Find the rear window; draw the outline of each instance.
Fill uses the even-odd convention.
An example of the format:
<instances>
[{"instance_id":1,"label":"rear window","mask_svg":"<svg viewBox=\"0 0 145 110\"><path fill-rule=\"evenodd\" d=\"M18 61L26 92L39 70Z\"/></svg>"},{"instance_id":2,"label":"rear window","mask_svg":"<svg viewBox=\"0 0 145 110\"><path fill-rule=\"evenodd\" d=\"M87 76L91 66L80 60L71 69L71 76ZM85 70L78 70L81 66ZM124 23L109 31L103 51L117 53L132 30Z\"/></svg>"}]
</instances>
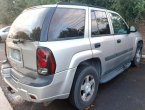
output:
<instances>
[{"instance_id":1,"label":"rear window","mask_svg":"<svg viewBox=\"0 0 145 110\"><path fill-rule=\"evenodd\" d=\"M11 27L7 27L2 31L5 32L9 32L10 28Z\"/></svg>"},{"instance_id":2,"label":"rear window","mask_svg":"<svg viewBox=\"0 0 145 110\"><path fill-rule=\"evenodd\" d=\"M15 39L24 39L29 40L38 41L40 40L40 36L43 23L44 19L46 14L49 9L47 8L35 8L37 9L32 9L24 11L23 13L18 16L12 25L10 30L9 37Z\"/></svg>"},{"instance_id":3,"label":"rear window","mask_svg":"<svg viewBox=\"0 0 145 110\"><path fill-rule=\"evenodd\" d=\"M85 23L85 10L81 9L62 8L57 8L53 16L50 26L48 36L48 40L50 41L59 40L64 39L62 40L69 39L73 39L82 38L84 37Z\"/></svg>"}]
</instances>

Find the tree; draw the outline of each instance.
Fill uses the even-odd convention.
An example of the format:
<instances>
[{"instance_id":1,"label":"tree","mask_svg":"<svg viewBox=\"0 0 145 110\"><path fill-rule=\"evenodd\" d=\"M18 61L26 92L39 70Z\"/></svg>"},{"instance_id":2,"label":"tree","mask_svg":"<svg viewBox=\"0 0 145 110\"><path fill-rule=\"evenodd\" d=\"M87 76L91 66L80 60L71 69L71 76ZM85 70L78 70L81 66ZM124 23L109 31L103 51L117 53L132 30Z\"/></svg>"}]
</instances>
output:
<instances>
[{"instance_id":1,"label":"tree","mask_svg":"<svg viewBox=\"0 0 145 110\"><path fill-rule=\"evenodd\" d=\"M139 22L140 19L144 19L143 18L145 14L145 1L143 0L62 0L63 1L67 2L67 1L83 3L91 5L104 7L108 9L110 9L116 11L122 15L129 23ZM4 23L7 24L12 23L15 18L26 8L37 5L41 5L53 3L56 3L61 0L58 0L0 0L0 19L0 23Z\"/></svg>"},{"instance_id":2,"label":"tree","mask_svg":"<svg viewBox=\"0 0 145 110\"><path fill-rule=\"evenodd\" d=\"M143 0L78 0L76 1L88 4L91 4L95 6L99 6L104 7L108 9L116 11L122 15L129 23L135 22L139 22L140 19L143 19L145 12L145 1Z\"/></svg>"}]
</instances>

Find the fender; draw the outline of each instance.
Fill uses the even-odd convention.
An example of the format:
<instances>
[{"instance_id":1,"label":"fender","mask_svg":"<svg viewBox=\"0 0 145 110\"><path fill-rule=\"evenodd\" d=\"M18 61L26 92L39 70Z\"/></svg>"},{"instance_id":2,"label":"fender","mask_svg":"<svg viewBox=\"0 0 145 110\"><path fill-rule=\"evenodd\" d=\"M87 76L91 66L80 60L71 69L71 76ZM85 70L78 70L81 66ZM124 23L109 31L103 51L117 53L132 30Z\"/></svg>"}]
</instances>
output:
<instances>
[{"instance_id":1,"label":"fender","mask_svg":"<svg viewBox=\"0 0 145 110\"><path fill-rule=\"evenodd\" d=\"M134 58L136 51L137 45L139 41L143 41L143 40L140 33L138 32L136 32L135 40L134 41L133 49L132 60Z\"/></svg>"},{"instance_id":2,"label":"fender","mask_svg":"<svg viewBox=\"0 0 145 110\"><path fill-rule=\"evenodd\" d=\"M76 54L72 57L71 62L69 66L70 70L72 68L74 68L78 67L79 64L84 61L89 59L93 58L92 50L86 50L88 51L83 51Z\"/></svg>"},{"instance_id":3,"label":"fender","mask_svg":"<svg viewBox=\"0 0 145 110\"><path fill-rule=\"evenodd\" d=\"M74 78L78 65L82 62L93 58L92 50L89 50L81 52L78 53L73 56L70 64L69 67L70 68L67 73L64 83L62 87L63 87L62 90L63 91L66 93L70 93ZM98 50L98 56L100 52Z\"/></svg>"}]
</instances>

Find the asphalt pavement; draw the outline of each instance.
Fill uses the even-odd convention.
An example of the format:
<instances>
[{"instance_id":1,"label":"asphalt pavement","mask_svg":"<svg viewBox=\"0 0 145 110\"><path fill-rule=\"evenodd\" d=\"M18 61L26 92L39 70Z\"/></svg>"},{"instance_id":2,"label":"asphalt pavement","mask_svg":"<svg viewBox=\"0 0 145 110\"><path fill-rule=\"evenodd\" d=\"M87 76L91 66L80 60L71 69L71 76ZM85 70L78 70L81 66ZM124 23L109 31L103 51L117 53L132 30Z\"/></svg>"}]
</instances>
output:
<instances>
[{"instance_id":1,"label":"asphalt pavement","mask_svg":"<svg viewBox=\"0 0 145 110\"><path fill-rule=\"evenodd\" d=\"M131 67L118 76L116 78L105 84L100 85L98 93L96 93L97 95L95 102L94 102L92 110L145 110L145 61L142 61L142 64L138 67ZM6 88L7 86L1 78L1 75L0 77L0 85L2 88L4 92L10 103L14 109L15 110L75 110L72 105L67 101L69 100L57 100L48 105L32 103L33 102L28 102L21 100L22 101L14 100L15 95L10 95ZM0 44L0 60L5 58L3 52L4 52L3 48L3 44Z\"/></svg>"}]
</instances>

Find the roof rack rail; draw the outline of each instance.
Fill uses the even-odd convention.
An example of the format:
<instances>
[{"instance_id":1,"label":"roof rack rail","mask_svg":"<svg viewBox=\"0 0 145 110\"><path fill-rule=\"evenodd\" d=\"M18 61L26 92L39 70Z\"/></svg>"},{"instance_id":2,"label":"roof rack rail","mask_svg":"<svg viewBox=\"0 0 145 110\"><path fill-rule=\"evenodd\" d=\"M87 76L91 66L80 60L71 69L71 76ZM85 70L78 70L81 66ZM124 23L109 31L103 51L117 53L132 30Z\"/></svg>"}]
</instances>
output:
<instances>
[{"instance_id":1,"label":"roof rack rail","mask_svg":"<svg viewBox=\"0 0 145 110\"><path fill-rule=\"evenodd\" d=\"M85 6L89 6L86 4L75 2L65 2L61 1L56 4L65 5L76 5Z\"/></svg>"},{"instance_id":2,"label":"roof rack rail","mask_svg":"<svg viewBox=\"0 0 145 110\"><path fill-rule=\"evenodd\" d=\"M99 6L92 5L88 4L75 2L70 2L72 1L66 2L61 1L56 3L59 5L75 5L84 6L93 7L97 8L106 9L106 8Z\"/></svg>"}]
</instances>

